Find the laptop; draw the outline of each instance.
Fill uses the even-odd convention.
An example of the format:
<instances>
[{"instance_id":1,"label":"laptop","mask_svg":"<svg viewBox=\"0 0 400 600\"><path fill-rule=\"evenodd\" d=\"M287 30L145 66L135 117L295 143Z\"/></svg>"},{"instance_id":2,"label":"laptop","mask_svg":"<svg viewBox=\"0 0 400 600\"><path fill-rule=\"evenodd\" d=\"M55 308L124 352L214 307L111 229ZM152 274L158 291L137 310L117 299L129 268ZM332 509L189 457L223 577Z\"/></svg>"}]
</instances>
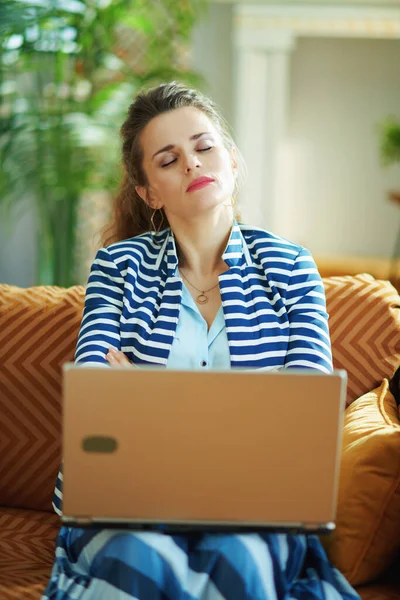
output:
<instances>
[{"instance_id":1,"label":"laptop","mask_svg":"<svg viewBox=\"0 0 400 600\"><path fill-rule=\"evenodd\" d=\"M274 372L238 370L226 371L177 371L158 368L97 368L69 364L64 368L63 455L63 523L68 526L87 527L112 527L162 531L173 533L196 531L221 532L300 532L325 533L333 530L336 508L341 436L346 390L346 372L342 371L326 374L306 370Z\"/></svg>"}]
</instances>

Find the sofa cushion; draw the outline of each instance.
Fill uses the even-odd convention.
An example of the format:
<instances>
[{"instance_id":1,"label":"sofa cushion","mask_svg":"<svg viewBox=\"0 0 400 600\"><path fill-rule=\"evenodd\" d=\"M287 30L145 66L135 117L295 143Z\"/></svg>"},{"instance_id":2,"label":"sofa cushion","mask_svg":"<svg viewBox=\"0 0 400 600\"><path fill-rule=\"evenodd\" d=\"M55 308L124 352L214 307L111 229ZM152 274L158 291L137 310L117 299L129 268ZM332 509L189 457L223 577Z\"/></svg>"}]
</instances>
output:
<instances>
[{"instance_id":1,"label":"sofa cushion","mask_svg":"<svg viewBox=\"0 0 400 600\"><path fill-rule=\"evenodd\" d=\"M347 404L379 385L383 378L391 378L400 363L400 297L390 282L375 280L371 275L361 274L354 276L331 277L323 280L326 294L327 309L330 316L329 323L332 344L333 362L335 368L347 370L348 376Z\"/></svg>"},{"instance_id":2,"label":"sofa cushion","mask_svg":"<svg viewBox=\"0 0 400 600\"><path fill-rule=\"evenodd\" d=\"M352 403L345 411L336 526L336 530L326 542L326 547L331 560L353 585L359 585L372 581L381 575L395 559L400 548L400 424L395 400L389 390L389 382L384 380L381 386Z\"/></svg>"},{"instance_id":3,"label":"sofa cushion","mask_svg":"<svg viewBox=\"0 0 400 600\"><path fill-rule=\"evenodd\" d=\"M53 513L14 509L0 508L0 598L4 600L20 598L35 599L39 600L49 579L54 558L55 542L59 527L59 518Z\"/></svg>"},{"instance_id":4,"label":"sofa cushion","mask_svg":"<svg viewBox=\"0 0 400 600\"><path fill-rule=\"evenodd\" d=\"M64 362L73 360L83 305L84 287L66 289L55 287L37 287L25 289L3 284L0 288L0 437L0 505L21 508L45 510L51 509L51 500L60 461L60 451L61 367Z\"/></svg>"},{"instance_id":5,"label":"sofa cushion","mask_svg":"<svg viewBox=\"0 0 400 600\"><path fill-rule=\"evenodd\" d=\"M400 600L400 584L388 583L378 583L359 587L356 591L358 592L362 600Z\"/></svg>"},{"instance_id":6,"label":"sofa cushion","mask_svg":"<svg viewBox=\"0 0 400 600\"><path fill-rule=\"evenodd\" d=\"M374 582L357 587L356 590L360 595L362 600L400 600L400 555L390 568L383 576Z\"/></svg>"}]
</instances>

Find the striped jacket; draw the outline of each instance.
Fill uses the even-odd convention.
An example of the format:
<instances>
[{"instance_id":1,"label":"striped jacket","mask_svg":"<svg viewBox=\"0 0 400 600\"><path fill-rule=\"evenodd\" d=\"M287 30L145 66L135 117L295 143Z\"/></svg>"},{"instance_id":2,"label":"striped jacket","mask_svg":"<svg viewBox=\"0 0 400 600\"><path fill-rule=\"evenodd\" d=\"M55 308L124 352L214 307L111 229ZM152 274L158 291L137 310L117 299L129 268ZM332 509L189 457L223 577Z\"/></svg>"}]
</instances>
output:
<instances>
[{"instance_id":1,"label":"striped jacket","mask_svg":"<svg viewBox=\"0 0 400 600\"><path fill-rule=\"evenodd\" d=\"M223 258L230 269L218 276L232 368L264 369L269 370L285 368L314 368L328 373L333 369L324 290L317 268L308 250L266 231L235 222ZM105 356L110 345L122 350L133 363L166 366L177 326L181 303L182 281L177 272L178 261L174 236L169 228L157 234L146 233L99 250L92 266L87 286L84 309L75 356L76 363L85 363L89 365L108 365ZM56 486L53 505L56 512L61 513L62 497L62 473L60 472Z\"/></svg>"}]
</instances>

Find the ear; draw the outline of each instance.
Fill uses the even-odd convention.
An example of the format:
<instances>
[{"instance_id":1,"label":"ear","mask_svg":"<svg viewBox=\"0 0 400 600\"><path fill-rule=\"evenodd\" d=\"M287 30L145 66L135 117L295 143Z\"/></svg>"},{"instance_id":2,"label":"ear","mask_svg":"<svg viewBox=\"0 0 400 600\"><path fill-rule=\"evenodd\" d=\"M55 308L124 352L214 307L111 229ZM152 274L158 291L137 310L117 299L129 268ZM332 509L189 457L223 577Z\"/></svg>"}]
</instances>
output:
<instances>
[{"instance_id":1,"label":"ear","mask_svg":"<svg viewBox=\"0 0 400 600\"><path fill-rule=\"evenodd\" d=\"M135 186L135 190L137 193L146 204L148 204L147 195L147 189L143 186Z\"/></svg>"},{"instance_id":2,"label":"ear","mask_svg":"<svg viewBox=\"0 0 400 600\"><path fill-rule=\"evenodd\" d=\"M162 208L162 205L154 199L151 196L148 189L144 186L135 186L135 190L137 193L141 198L149 207L153 209L157 209Z\"/></svg>"}]
</instances>

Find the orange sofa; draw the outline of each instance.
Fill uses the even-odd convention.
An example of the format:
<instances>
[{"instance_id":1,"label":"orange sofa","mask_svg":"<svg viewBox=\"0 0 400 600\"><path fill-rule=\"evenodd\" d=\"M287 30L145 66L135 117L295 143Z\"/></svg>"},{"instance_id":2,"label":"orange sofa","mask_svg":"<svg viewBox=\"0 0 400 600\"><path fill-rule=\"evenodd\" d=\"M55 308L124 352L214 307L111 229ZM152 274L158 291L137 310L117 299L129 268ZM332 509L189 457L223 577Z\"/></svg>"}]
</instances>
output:
<instances>
[{"instance_id":1,"label":"orange sofa","mask_svg":"<svg viewBox=\"0 0 400 600\"><path fill-rule=\"evenodd\" d=\"M40 598L50 574L59 520L50 507L60 458L61 368L63 363L73 359L84 298L84 287L78 286L67 289L52 287L36 287L25 289L3 284L0 288L0 599L5 600L19 598L32 600ZM400 361L400 298L389 282L380 282L367 275L324 278L326 291L335 366L349 370L348 404L381 384L383 379L392 377ZM363 600L400 600L400 558L395 557L400 550L400 534L398 543L394 540L371 582L366 575L354 575L354 569L349 575L354 578ZM400 511L393 529L400 526ZM371 537L369 550L373 549L375 538ZM398 493L397 483L393 481L392 488Z\"/></svg>"}]
</instances>

